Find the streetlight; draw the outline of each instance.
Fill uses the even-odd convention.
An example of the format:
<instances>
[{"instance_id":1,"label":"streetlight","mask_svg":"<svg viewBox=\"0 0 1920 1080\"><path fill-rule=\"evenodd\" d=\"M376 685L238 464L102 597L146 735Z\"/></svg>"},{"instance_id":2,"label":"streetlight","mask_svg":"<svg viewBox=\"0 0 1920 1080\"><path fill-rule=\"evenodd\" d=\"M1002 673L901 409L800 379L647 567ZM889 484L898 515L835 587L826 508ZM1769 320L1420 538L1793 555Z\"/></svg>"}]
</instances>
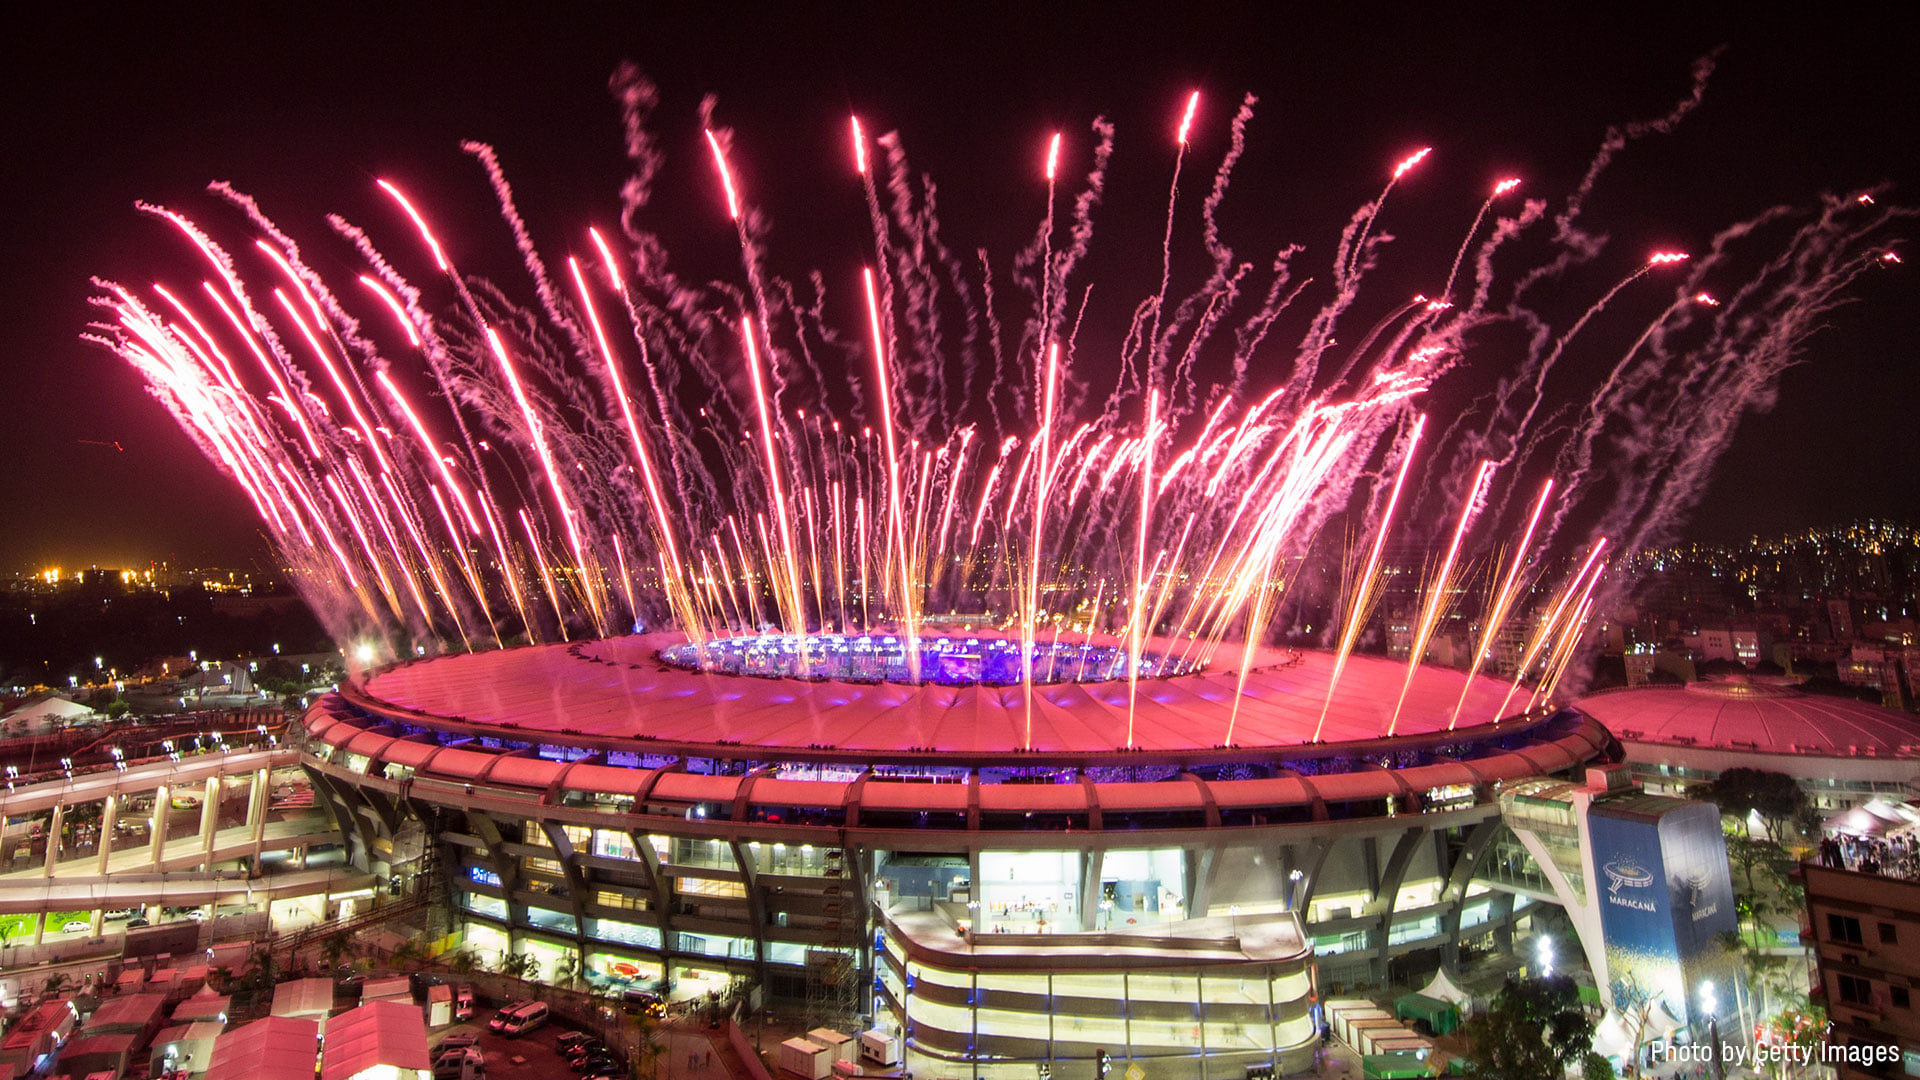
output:
<instances>
[{"instance_id":1,"label":"streetlight","mask_svg":"<svg viewBox=\"0 0 1920 1080\"><path fill-rule=\"evenodd\" d=\"M1725 1071L1720 1050L1720 1040L1717 1027L1717 1001L1713 982L1705 979L1700 986L1699 991L1702 1010L1707 1016L1708 1035L1713 1067L1714 1080L1725 1080Z\"/></svg>"}]
</instances>

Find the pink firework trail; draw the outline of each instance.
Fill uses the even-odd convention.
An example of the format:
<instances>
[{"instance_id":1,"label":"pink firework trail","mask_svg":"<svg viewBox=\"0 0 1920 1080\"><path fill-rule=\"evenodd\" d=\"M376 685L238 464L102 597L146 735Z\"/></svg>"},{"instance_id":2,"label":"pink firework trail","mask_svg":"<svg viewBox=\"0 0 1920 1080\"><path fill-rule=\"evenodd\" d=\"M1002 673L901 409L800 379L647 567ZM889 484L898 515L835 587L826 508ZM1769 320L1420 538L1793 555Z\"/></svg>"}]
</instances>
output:
<instances>
[{"instance_id":1,"label":"pink firework trail","mask_svg":"<svg viewBox=\"0 0 1920 1080\"><path fill-rule=\"evenodd\" d=\"M1315 537L1343 512L1382 506L1367 556L1334 620L1335 677L1362 639L1387 562L1387 535L1412 548L1447 541L1416 618L1408 685L1452 606L1461 566L1504 546L1474 654L1476 670L1496 629L1523 618L1533 626L1508 701L1533 677L1532 701L1573 676L1581 625L1606 602L1599 545L1558 534L1572 507L1603 494L1608 534L1650 543L1687 509L1661 491L1698 492L1700 470L1724 444L1728 423L1635 427L1615 446L1610 411L1627 391L1658 399L1662 416L1736 416L1758 404L1857 274L1896 265L1886 233L1911 213L1864 196L1822 204L1785 230L1786 211L1735 226L1686 266L1674 296L1644 303L1626 284L1685 256L1659 251L1566 326L1531 308L1492 309L1495 255L1544 217L1537 207L1496 217L1513 180L1482 193L1467 237L1422 270L1446 286L1430 300L1371 300L1362 282L1387 248L1385 197L1430 151L1392 162L1386 189L1352 215L1316 313L1288 247L1266 269L1229 251L1216 223L1233 162L1223 156L1191 244L1176 213L1201 101L1193 92L1178 115L1157 290L1127 299L1078 276L1112 172L1112 129L1100 122L1090 172L1074 181L1060 133L1045 144L1046 214L1010 273L953 253L898 136L847 126L874 244L858 297L772 273L764 227L738 185L730 157L753 152L710 129L686 149L707 155L741 254L738 281L703 287L675 277L638 201L618 230L587 229L564 275L547 276L490 149L476 148L539 302L459 273L424 204L380 179L382 223L365 229L332 218L358 286L332 290L276 225L250 211L251 231L229 246L174 210L140 206L186 242L186 280L138 290L100 282L100 317L85 336L120 355L250 502L334 635L387 650L571 640L669 624L699 644L740 636L789 641L823 628L900 638L914 679L933 614L1018 641L1027 748L1051 746L1035 685L1093 674L1056 650L1107 647L1099 677L1127 680L1127 718L1113 744L1134 747L1136 703L1154 679L1208 666L1225 648L1242 680L1268 653ZM1434 434L1415 419L1428 388L1462 370L1487 332L1519 325L1538 341L1512 380L1534 390L1488 420L1511 441ZM1470 488L1449 531L1407 491L1418 445L1421 461L1563 462L1526 517L1486 498L1492 467L1432 467L1436 488ZM1545 373L1614 299L1647 328L1597 391ZM1595 293L1625 269L1569 226L1520 280ZM1545 589L1550 611L1524 611L1530 571L1550 547L1591 549L1578 573ZM1535 412L1584 417L1574 436L1532 425ZM1187 282L1189 258L1230 270ZM846 376L824 374L821 357L851 356ZM1199 375L1231 360L1235 376L1210 386ZM1233 122L1235 157L1252 101ZM1297 373L1249 388L1258 371ZM1298 317L1296 347L1277 344Z\"/></svg>"}]
</instances>

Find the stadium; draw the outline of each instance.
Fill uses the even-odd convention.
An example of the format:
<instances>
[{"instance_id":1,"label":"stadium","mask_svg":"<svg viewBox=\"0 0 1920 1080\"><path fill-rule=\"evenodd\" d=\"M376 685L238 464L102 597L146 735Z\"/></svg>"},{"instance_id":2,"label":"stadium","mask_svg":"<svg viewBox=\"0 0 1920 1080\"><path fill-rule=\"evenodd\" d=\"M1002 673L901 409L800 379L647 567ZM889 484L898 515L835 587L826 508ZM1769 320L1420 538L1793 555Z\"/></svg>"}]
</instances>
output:
<instances>
[{"instance_id":1,"label":"stadium","mask_svg":"<svg viewBox=\"0 0 1920 1080\"><path fill-rule=\"evenodd\" d=\"M1920 790L1920 734L1901 711L1852 699L1806 693L1787 681L1737 678L1689 683L1683 687L1651 687L1608 690L1585 697L1575 707L1603 723L1620 740L1626 760L1647 792L1683 796L1689 786L1711 782L1730 768L1754 769L1790 775L1807 794L1809 805L1824 816L1849 810L1876 799L1903 802Z\"/></svg>"},{"instance_id":2,"label":"stadium","mask_svg":"<svg viewBox=\"0 0 1920 1080\"><path fill-rule=\"evenodd\" d=\"M1244 670L1187 669L1151 654L1132 693L1101 646L1055 647L1031 690L995 671L992 636L929 639L916 679L905 677L891 638L746 639L700 651L674 635L640 635L403 662L350 679L306 715L308 765L358 864L379 875L405 875L419 839L465 921L460 945L479 954L530 954L544 977L656 989L696 1001L749 983L820 1024L868 1023L903 1035L913 1063L966 1062L980 1075L1035 1063L1090 1077L1108 1057L1145 1062L1155 1076L1240 1075L1242 1067L1291 1073L1310 1067L1317 1036L1314 1002L1483 952L1506 953L1547 891L1514 868L1528 860L1502 826L1502 791L1530 778L1577 783L1618 751L1602 725L1573 711L1525 707L1506 681L1399 662L1351 656L1336 683L1331 653L1264 651Z\"/></svg>"}]
</instances>

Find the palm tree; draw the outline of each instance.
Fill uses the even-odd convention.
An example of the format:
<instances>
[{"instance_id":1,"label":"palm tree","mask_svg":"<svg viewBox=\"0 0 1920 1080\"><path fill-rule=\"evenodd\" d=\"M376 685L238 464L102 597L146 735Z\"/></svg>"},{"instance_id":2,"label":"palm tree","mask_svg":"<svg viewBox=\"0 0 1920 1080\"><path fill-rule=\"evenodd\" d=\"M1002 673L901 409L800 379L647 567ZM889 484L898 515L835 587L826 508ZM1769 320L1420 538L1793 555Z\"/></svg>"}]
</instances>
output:
<instances>
[{"instance_id":1,"label":"palm tree","mask_svg":"<svg viewBox=\"0 0 1920 1080\"><path fill-rule=\"evenodd\" d=\"M396 969L411 969L420 966L427 958L427 950L418 939L408 938L395 947L389 957L389 965Z\"/></svg>"},{"instance_id":2,"label":"palm tree","mask_svg":"<svg viewBox=\"0 0 1920 1080\"><path fill-rule=\"evenodd\" d=\"M655 1039L660 1033L656 1019L644 1010L626 1015L625 1024L633 1041L633 1052L629 1057L636 1075L650 1077L657 1076L659 1060L667 1048Z\"/></svg>"},{"instance_id":3,"label":"palm tree","mask_svg":"<svg viewBox=\"0 0 1920 1080\"><path fill-rule=\"evenodd\" d=\"M575 951L568 950L554 964L554 984L570 989L576 982L579 974L580 964L579 954Z\"/></svg>"},{"instance_id":4,"label":"palm tree","mask_svg":"<svg viewBox=\"0 0 1920 1080\"><path fill-rule=\"evenodd\" d=\"M353 947L352 934L346 930L341 930L326 938L322 946L322 953L329 968L337 968L343 958Z\"/></svg>"},{"instance_id":5,"label":"palm tree","mask_svg":"<svg viewBox=\"0 0 1920 1080\"><path fill-rule=\"evenodd\" d=\"M522 979L531 979L538 973L539 960L530 953L503 953L500 968L501 972L511 977Z\"/></svg>"}]
</instances>

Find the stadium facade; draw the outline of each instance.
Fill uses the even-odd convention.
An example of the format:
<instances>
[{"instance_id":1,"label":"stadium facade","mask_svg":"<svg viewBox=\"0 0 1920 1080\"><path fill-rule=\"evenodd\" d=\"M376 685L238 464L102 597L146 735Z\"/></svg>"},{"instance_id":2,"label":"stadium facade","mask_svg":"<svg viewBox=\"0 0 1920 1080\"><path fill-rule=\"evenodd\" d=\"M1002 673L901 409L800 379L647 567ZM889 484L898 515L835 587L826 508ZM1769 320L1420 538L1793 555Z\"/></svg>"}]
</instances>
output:
<instances>
[{"instance_id":1,"label":"stadium facade","mask_svg":"<svg viewBox=\"0 0 1920 1080\"><path fill-rule=\"evenodd\" d=\"M943 645L948 681L891 682L885 664L847 661L831 672L781 665L773 642L686 664L672 637L653 635L440 658L391 667L350 681L306 715L308 766L360 867L395 875L396 837L424 829L463 917L466 948L532 954L547 976L573 971L596 983L662 985L691 998L749 979L817 1023L892 1027L914 1053L993 1074L997 1065L1046 1065L1083 1078L1105 1059L1145 1061L1154 1076L1240 1076L1242 1067L1291 1073L1309 1067L1317 1037L1312 1001L1484 950L1503 953L1552 891L1502 820L1503 792L1524 781L1577 786L1619 751L1602 725L1573 711L1523 708L1504 682L1424 667L1407 686L1405 664L1356 656L1329 695L1334 658L1320 653L1263 652L1249 668L1102 680L1084 664L1032 689L977 680L992 643L957 637ZM847 639L834 648L881 651L881 640Z\"/></svg>"}]
</instances>

